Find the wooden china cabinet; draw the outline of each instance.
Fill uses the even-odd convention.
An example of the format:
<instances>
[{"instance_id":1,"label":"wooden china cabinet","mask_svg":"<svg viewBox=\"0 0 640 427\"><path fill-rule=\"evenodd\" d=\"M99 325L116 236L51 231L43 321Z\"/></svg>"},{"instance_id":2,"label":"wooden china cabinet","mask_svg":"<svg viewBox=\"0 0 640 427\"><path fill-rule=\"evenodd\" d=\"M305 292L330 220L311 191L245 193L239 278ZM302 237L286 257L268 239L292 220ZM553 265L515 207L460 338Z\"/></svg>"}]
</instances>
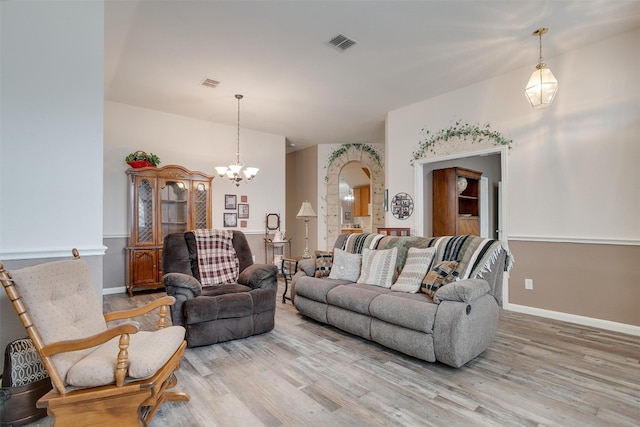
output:
<instances>
[{"instance_id":1,"label":"wooden china cabinet","mask_svg":"<svg viewBox=\"0 0 640 427\"><path fill-rule=\"evenodd\" d=\"M433 171L432 193L433 197L433 225L432 236L461 235L480 235L480 184L481 172L459 167L453 167Z\"/></svg>"},{"instance_id":2,"label":"wooden china cabinet","mask_svg":"<svg viewBox=\"0 0 640 427\"><path fill-rule=\"evenodd\" d=\"M127 289L130 297L135 289L153 289L161 287L162 269L161 262L164 236L170 233L181 232L198 228L211 228L211 186L213 177L200 172L191 171L179 165L169 165L160 168L148 167L126 170L129 177L129 212L130 232L129 245L125 248L127 252L129 276Z\"/></svg>"}]
</instances>

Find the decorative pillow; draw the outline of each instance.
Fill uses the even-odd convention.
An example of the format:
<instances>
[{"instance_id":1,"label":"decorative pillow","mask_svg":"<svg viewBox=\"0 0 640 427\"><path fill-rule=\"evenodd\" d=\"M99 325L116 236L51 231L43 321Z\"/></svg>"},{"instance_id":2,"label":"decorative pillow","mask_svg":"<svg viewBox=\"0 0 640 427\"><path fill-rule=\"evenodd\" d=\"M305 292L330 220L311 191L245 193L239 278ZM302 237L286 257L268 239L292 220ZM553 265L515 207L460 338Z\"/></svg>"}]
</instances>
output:
<instances>
[{"instance_id":1,"label":"decorative pillow","mask_svg":"<svg viewBox=\"0 0 640 427\"><path fill-rule=\"evenodd\" d=\"M328 278L346 280L356 282L360 274L360 271L362 259L362 255L358 254L352 254L337 248L334 251L333 260L333 264Z\"/></svg>"},{"instance_id":2,"label":"decorative pillow","mask_svg":"<svg viewBox=\"0 0 640 427\"><path fill-rule=\"evenodd\" d=\"M459 264L457 261L442 261L430 270L423 279L421 285L421 291L433 298L437 290L442 286L446 285L446 284L456 280L459 276L459 272L457 268Z\"/></svg>"},{"instance_id":3,"label":"decorative pillow","mask_svg":"<svg viewBox=\"0 0 640 427\"><path fill-rule=\"evenodd\" d=\"M363 249L362 260L362 270L357 282L358 283L373 285L388 288L392 286L396 260L397 256L397 247L391 249L379 250Z\"/></svg>"},{"instance_id":4,"label":"decorative pillow","mask_svg":"<svg viewBox=\"0 0 640 427\"><path fill-rule=\"evenodd\" d=\"M413 293L417 293L420 289L422 281L430 267L435 254L435 247L427 248L419 248L411 247L408 251L405 264L398 278L391 288L394 291Z\"/></svg>"},{"instance_id":5,"label":"decorative pillow","mask_svg":"<svg viewBox=\"0 0 640 427\"><path fill-rule=\"evenodd\" d=\"M315 251L315 272L314 277L318 278L325 277L329 276L331 270L332 264L333 256L332 252L324 251Z\"/></svg>"}]
</instances>

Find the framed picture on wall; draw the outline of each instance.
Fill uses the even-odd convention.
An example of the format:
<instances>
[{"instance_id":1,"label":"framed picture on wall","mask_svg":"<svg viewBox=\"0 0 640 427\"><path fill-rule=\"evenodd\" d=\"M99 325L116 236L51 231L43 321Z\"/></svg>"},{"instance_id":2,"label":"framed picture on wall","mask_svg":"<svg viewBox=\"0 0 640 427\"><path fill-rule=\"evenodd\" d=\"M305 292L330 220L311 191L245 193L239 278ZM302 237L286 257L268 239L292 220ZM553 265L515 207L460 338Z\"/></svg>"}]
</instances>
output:
<instances>
[{"instance_id":1,"label":"framed picture on wall","mask_svg":"<svg viewBox=\"0 0 640 427\"><path fill-rule=\"evenodd\" d=\"M225 197L225 210L235 210L237 207L237 200L236 195L232 195L226 194Z\"/></svg>"},{"instance_id":2,"label":"framed picture on wall","mask_svg":"<svg viewBox=\"0 0 640 427\"><path fill-rule=\"evenodd\" d=\"M242 203L238 204L238 218L243 219L248 219L249 217L249 204L245 204Z\"/></svg>"},{"instance_id":3,"label":"framed picture on wall","mask_svg":"<svg viewBox=\"0 0 640 427\"><path fill-rule=\"evenodd\" d=\"M237 227L237 213L233 212L235 213L224 213L223 223L224 227Z\"/></svg>"}]
</instances>

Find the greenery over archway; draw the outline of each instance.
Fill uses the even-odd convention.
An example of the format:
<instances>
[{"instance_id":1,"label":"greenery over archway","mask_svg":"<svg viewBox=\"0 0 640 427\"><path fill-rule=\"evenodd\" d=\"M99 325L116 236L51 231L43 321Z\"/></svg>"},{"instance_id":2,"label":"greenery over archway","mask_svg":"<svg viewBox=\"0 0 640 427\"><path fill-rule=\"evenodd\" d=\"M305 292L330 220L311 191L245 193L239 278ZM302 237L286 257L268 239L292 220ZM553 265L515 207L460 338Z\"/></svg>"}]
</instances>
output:
<instances>
[{"instance_id":1,"label":"greenery over archway","mask_svg":"<svg viewBox=\"0 0 640 427\"><path fill-rule=\"evenodd\" d=\"M367 153L375 160L377 164L381 167L383 166L382 158L376 149L372 146L367 144L359 143L350 143L346 144L343 144L332 152L329 156L327 160L327 164L324 168L328 168L335 160L339 158L343 155L351 148Z\"/></svg>"},{"instance_id":2,"label":"greenery over archway","mask_svg":"<svg viewBox=\"0 0 640 427\"><path fill-rule=\"evenodd\" d=\"M491 129L488 123L484 125L463 123L459 119L455 124L448 128L442 129L432 134L428 129L424 128L421 131L422 136L419 142L418 149L412 153L411 166L417 160L424 157L427 151L435 153L434 148L436 144L448 141L454 138L469 140L473 143L476 142L489 141L495 145L503 145L511 148L512 140L506 138L500 133Z\"/></svg>"}]
</instances>

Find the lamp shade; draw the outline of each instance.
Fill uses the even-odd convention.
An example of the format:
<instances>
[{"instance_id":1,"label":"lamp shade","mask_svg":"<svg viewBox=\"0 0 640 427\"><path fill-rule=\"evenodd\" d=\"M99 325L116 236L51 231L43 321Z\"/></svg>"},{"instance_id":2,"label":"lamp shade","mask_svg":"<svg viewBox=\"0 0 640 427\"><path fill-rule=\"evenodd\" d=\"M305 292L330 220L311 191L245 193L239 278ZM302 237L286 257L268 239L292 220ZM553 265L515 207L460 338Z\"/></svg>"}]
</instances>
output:
<instances>
[{"instance_id":1,"label":"lamp shade","mask_svg":"<svg viewBox=\"0 0 640 427\"><path fill-rule=\"evenodd\" d=\"M533 71L525 89L525 94L531 105L534 109L545 108L551 105L558 88L558 82L551 71L551 70L545 67L539 67Z\"/></svg>"},{"instance_id":2,"label":"lamp shade","mask_svg":"<svg viewBox=\"0 0 640 427\"><path fill-rule=\"evenodd\" d=\"M305 200L302 204L300 209L297 215L297 218L304 218L315 217L317 216L312 207L310 202L306 201Z\"/></svg>"}]
</instances>

